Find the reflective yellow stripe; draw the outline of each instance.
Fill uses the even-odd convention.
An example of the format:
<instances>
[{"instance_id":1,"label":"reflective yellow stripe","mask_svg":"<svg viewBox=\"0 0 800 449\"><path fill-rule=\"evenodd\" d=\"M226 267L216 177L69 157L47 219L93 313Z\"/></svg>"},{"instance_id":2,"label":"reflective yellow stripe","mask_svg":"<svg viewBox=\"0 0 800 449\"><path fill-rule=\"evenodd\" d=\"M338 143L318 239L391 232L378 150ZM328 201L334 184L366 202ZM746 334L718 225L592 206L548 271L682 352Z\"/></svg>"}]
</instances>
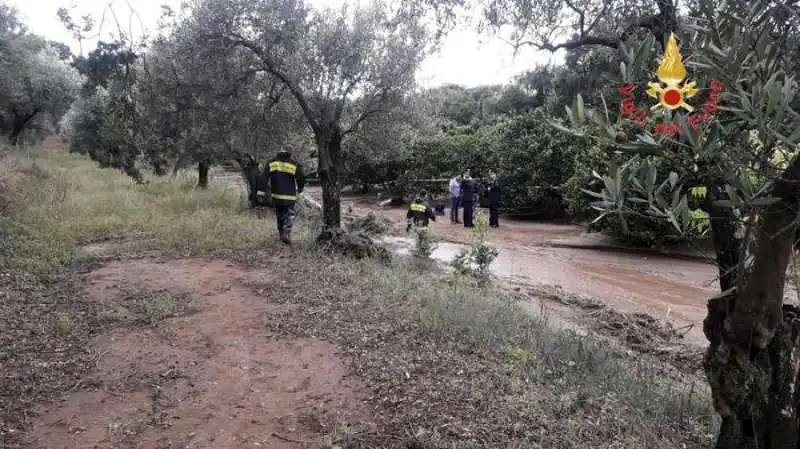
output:
<instances>
[{"instance_id":1,"label":"reflective yellow stripe","mask_svg":"<svg viewBox=\"0 0 800 449\"><path fill-rule=\"evenodd\" d=\"M297 168L294 164L286 162L278 161L274 161L269 164L269 169L270 173L275 172L282 172L287 173L291 175L295 174Z\"/></svg>"},{"instance_id":2,"label":"reflective yellow stripe","mask_svg":"<svg viewBox=\"0 0 800 449\"><path fill-rule=\"evenodd\" d=\"M272 196L274 199L287 200L295 200L298 198L297 197L292 195L288 195L274 194L273 192Z\"/></svg>"},{"instance_id":3,"label":"reflective yellow stripe","mask_svg":"<svg viewBox=\"0 0 800 449\"><path fill-rule=\"evenodd\" d=\"M425 212L426 210L426 206L422 204L414 203L410 205L410 210L414 212Z\"/></svg>"}]
</instances>

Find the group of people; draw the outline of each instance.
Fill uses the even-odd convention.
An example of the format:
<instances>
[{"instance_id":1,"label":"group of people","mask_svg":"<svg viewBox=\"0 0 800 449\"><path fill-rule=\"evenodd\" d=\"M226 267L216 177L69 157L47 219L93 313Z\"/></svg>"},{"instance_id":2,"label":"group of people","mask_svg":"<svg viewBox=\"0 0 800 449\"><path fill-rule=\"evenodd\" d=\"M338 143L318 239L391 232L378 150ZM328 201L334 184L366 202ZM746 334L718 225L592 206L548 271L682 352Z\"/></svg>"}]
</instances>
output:
<instances>
[{"instance_id":1,"label":"group of people","mask_svg":"<svg viewBox=\"0 0 800 449\"><path fill-rule=\"evenodd\" d=\"M463 175L458 175L450 180L449 187L451 202L450 220L452 224L461 224L462 222L459 218L459 209L463 209L463 225L467 228L474 228L474 212L477 204L480 186L477 180L473 179L468 172ZM425 192L421 192L410 205L406 215L407 221L406 232L410 231L412 226L427 227L430 221L436 221L436 216L430 206L429 195ZM492 172L489 176L489 181L486 188L489 205L489 225L493 228L499 227L499 213L501 194L501 190L498 184L496 174Z\"/></svg>"},{"instance_id":2,"label":"group of people","mask_svg":"<svg viewBox=\"0 0 800 449\"><path fill-rule=\"evenodd\" d=\"M301 165L296 162L289 151L281 150L275 158L267 163L264 170L264 176L268 183L275 209L280 242L291 245L291 236L295 214L294 208L297 198L304 190L305 176ZM463 223L466 228L474 228L474 213L479 191L479 184L468 172L463 175L458 175L451 179L449 186L451 198L451 223L456 224L462 223L459 219L459 209L463 209ZM413 225L427 227L430 221L436 221L436 216L430 205L430 195L422 191L410 205L407 214L407 232ZM499 227L500 190L496 174L490 173L487 189L490 215L489 223L492 228ZM266 195L265 191L258 191L257 195Z\"/></svg>"},{"instance_id":3,"label":"group of people","mask_svg":"<svg viewBox=\"0 0 800 449\"><path fill-rule=\"evenodd\" d=\"M460 224L462 223L459 219L459 209L463 209L463 225L467 228L474 228L474 213L476 206L480 186L478 182L470 176L469 171L463 175L458 175L451 179L449 184L449 188L451 199L451 211L450 218L452 224ZM498 184L496 174L490 171L488 184L486 188L489 205L489 223L490 227L495 228L499 227L499 213L501 194L501 190Z\"/></svg>"}]
</instances>

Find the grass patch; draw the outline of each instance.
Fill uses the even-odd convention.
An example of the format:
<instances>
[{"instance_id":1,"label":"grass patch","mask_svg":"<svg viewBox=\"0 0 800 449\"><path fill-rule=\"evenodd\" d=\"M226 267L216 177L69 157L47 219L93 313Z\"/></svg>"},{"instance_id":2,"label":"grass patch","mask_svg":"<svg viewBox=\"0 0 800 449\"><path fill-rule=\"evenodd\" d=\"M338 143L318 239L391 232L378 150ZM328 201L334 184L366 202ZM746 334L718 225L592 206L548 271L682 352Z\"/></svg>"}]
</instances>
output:
<instances>
[{"instance_id":1,"label":"grass patch","mask_svg":"<svg viewBox=\"0 0 800 449\"><path fill-rule=\"evenodd\" d=\"M371 401L376 409L385 410L381 431L348 437L349 447L407 447L491 447L580 448L590 447L641 448L710 447L717 424L708 388L703 378L683 374L656 357L613 349L606 340L553 329L545 320L525 312L512 297L476 287L471 280L421 271L412 263L384 267L371 261L357 262L331 259L294 270L287 288L286 309L270 323L271 330L289 336L323 338L338 343L354 359L360 373L374 387ZM314 277L316 285L310 286L302 280Z\"/></svg>"},{"instance_id":2,"label":"grass patch","mask_svg":"<svg viewBox=\"0 0 800 449\"><path fill-rule=\"evenodd\" d=\"M23 164L31 169L24 172L13 167L7 170L15 175L5 177L17 186L15 197L7 200L15 205L13 213L6 217L6 223L14 228L13 235L0 250L0 264L44 277L86 256L76 249L81 243L127 238L133 235L146 237L133 242L136 249L158 251L168 255L198 255L221 251L239 251L261 246L275 234L271 220L256 217L247 211L239 192L223 188L195 189L196 178L184 172L177 178L145 176L147 185L136 185L128 176L113 170L102 170L84 156L62 153L50 153L39 156L15 156L7 158L6 167ZM298 232L302 235L303 227L298 225Z\"/></svg>"}]
</instances>

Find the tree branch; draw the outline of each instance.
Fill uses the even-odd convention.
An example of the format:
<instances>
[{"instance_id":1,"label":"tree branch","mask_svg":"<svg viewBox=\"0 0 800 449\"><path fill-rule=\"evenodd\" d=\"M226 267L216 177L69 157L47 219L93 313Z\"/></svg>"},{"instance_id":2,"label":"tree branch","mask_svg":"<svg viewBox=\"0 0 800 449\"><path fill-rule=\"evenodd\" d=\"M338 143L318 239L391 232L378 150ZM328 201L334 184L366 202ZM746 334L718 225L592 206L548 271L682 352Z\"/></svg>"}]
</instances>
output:
<instances>
[{"instance_id":1,"label":"tree branch","mask_svg":"<svg viewBox=\"0 0 800 449\"><path fill-rule=\"evenodd\" d=\"M563 49L572 50L588 46L601 46L615 49L638 29L646 29L651 31L659 43L664 46L666 37L670 31L674 31L677 26L677 12L672 0L656 0L658 12L633 23L626 27L622 34L616 37L605 37L588 35L598 23L601 17L608 12L608 2L589 27L585 29L585 12L569 1L565 0L568 7L579 15L579 28L577 37L555 45L547 39L537 42L529 40L519 41L515 44L516 48L526 45L532 46L538 49L553 52Z\"/></svg>"},{"instance_id":2,"label":"tree branch","mask_svg":"<svg viewBox=\"0 0 800 449\"><path fill-rule=\"evenodd\" d=\"M305 96L295 81L289 78L287 74L278 69L276 64L258 44L249 41L240 36L233 35L233 40L230 36L218 35L216 37L226 41L235 46L239 46L248 49L256 55L265 67L266 71L273 75L286 85L286 86L295 98L307 119L310 126L315 134L319 134L321 130L320 124L311 109Z\"/></svg>"}]
</instances>

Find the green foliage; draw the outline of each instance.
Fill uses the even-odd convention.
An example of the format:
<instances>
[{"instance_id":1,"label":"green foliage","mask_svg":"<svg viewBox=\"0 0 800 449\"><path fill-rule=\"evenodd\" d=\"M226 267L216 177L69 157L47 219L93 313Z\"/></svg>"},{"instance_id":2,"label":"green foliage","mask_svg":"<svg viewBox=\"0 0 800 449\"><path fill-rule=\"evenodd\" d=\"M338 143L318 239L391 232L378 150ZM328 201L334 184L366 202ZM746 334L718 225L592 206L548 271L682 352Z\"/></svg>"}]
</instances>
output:
<instances>
[{"instance_id":1,"label":"green foliage","mask_svg":"<svg viewBox=\"0 0 800 449\"><path fill-rule=\"evenodd\" d=\"M125 47L123 42L118 41L108 42L99 41L96 48L90 52L86 57L82 56L76 57L73 64L86 78L85 87L90 91L99 86L107 89L111 80L117 78L122 68L132 66L138 57L138 56L129 49Z\"/></svg>"},{"instance_id":2,"label":"green foliage","mask_svg":"<svg viewBox=\"0 0 800 449\"><path fill-rule=\"evenodd\" d=\"M463 250L452 260L451 265L459 274L471 276L478 280L479 285L483 287L487 286L490 282L491 278L490 266L499 254L497 249L488 245L487 241L488 229L488 219L485 214L481 213L479 208L476 214L475 221L475 227L471 230L470 243L469 248Z\"/></svg>"},{"instance_id":3,"label":"green foliage","mask_svg":"<svg viewBox=\"0 0 800 449\"><path fill-rule=\"evenodd\" d=\"M9 138L13 144L21 139L32 140L55 131L55 125L66 111L78 92L81 82L79 73L62 59L58 49L37 35L29 34L17 16L14 9L0 3L0 134Z\"/></svg>"},{"instance_id":4,"label":"green foliage","mask_svg":"<svg viewBox=\"0 0 800 449\"><path fill-rule=\"evenodd\" d=\"M116 168L122 170L138 182L144 181L136 163L139 155L138 148L130 133L130 125L136 113L132 105L123 98L114 98L104 88L98 87L93 94L84 96L74 103L62 122L68 142L70 152L87 155L103 168Z\"/></svg>"},{"instance_id":5,"label":"green foliage","mask_svg":"<svg viewBox=\"0 0 800 449\"><path fill-rule=\"evenodd\" d=\"M588 151L589 140L566 136L554 130L536 113L498 119L495 124L486 124L482 126L454 128L442 137L421 140L411 148L407 168L410 177L426 179L448 177L470 170L473 177L486 177L490 171L498 172L498 180L503 190L502 205L507 210L534 210L539 216L552 217L564 216L566 207L561 191L562 186L574 175L576 168L576 157Z\"/></svg>"},{"instance_id":6,"label":"green foliage","mask_svg":"<svg viewBox=\"0 0 800 449\"><path fill-rule=\"evenodd\" d=\"M722 120L714 120L709 126L693 127L682 112L663 119L682 131L677 137L658 136L652 126L640 130L632 142L619 144L619 135L625 120L619 118L613 123L607 110L586 107L580 97L569 111L570 130L555 122L556 127L575 135L593 138L605 150L626 152L625 162L610 164L594 175L596 180L587 193L596 198L592 207L601 213L597 220L618 219L623 232L629 231L629 217L639 217L671 226L671 234L682 237L705 232L707 211L712 207L729 208L743 223L778 201L772 194L775 178L781 175L788 165L778 166L775 162L795 152L800 142L800 115L795 95L797 87L793 74L796 58L773 47L766 40L772 14L781 14L765 2L759 2L751 7L746 20L723 15L718 21L710 21L709 28L697 27L698 35L683 52L693 52L692 67L723 83L727 89L723 95ZM648 73L646 69L654 43L653 37L623 47L620 86L623 82L637 82ZM702 188L722 186L721 192L711 199ZM727 45L724 36L732 39Z\"/></svg>"},{"instance_id":7,"label":"green foliage","mask_svg":"<svg viewBox=\"0 0 800 449\"><path fill-rule=\"evenodd\" d=\"M501 122L497 127L498 142L496 158L497 162L498 181L503 189L503 206L512 210L519 209L532 208L545 217L553 218L563 216L566 208L561 190L562 186L572 177L576 169L576 157L588 150L588 140L566 136L553 130L539 115L524 115Z\"/></svg>"},{"instance_id":8,"label":"green foliage","mask_svg":"<svg viewBox=\"0 0 800 449\"><path fill-rule=\"evenodd\" d=\"M433 253L437 249L438 245L436 239L432 234L428 228L419 227L415 227L413 231L415 235L415 245L413 251L414 257L421 260L426 260L430 259Z\"/></svg>"}]
</instances>

